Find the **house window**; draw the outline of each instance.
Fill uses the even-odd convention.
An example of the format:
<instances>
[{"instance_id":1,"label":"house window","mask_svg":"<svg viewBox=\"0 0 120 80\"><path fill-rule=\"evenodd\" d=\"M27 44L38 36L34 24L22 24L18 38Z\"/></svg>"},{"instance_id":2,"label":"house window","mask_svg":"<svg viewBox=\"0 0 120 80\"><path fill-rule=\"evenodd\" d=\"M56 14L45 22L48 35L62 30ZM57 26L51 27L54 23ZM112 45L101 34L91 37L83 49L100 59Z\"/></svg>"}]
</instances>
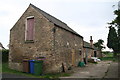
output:
<instances>
[{"instance_id":1,"label":"house window","mask_svg":"<svg viewBox=\"0 0 120 80\"><path fill-rule=\"evenodd\" d=\"M29 16L31 17L27 17L26 24L25 39L25 41L33 41L34 39L34 16Z\"/></svg>"}]
</instances>

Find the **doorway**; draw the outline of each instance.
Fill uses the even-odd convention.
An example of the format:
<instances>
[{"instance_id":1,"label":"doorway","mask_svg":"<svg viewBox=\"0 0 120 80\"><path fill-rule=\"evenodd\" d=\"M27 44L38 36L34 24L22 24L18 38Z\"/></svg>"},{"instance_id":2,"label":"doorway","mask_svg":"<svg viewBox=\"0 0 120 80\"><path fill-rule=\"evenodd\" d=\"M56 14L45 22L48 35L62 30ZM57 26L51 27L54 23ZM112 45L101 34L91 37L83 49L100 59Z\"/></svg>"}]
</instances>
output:
<instances>
[{"instance_id":1,"label":"doorway","mask_svg":"<svg viewBox=\"0 0 120 80\"><path fill-rule=\"evenodd\" d=\"M94 51L94 57L97 57L97 53L98 52Z\"/></svg>"},{"instance_id":2,"label":"doorway","mask_svg":"<svg viewBox=\"0 0 120 80\"><path fill-rule=\"evenodd\" d=\"M75 51L76 50L72 49L72 66L75 66Z\"/></svg>"}]
</instances>

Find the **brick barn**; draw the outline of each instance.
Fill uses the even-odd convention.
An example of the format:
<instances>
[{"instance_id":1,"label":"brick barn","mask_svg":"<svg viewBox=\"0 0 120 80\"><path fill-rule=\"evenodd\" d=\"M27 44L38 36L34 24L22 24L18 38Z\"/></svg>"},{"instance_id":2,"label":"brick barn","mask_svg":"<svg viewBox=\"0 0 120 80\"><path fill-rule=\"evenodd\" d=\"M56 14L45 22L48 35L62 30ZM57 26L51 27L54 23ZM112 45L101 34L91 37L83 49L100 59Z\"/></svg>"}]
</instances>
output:
<instances>
[{"instance_id":1,"label":"brick barn","mask_svg":"<svg viewBox=\"0 0 120 80\"><path fill-rule=\"evenodd\" d=\"M30 4L26 11L23 14L10 31L10 43L9 50L10 48L9 57L9 67L12 69L14 69L19 71L23 71L23 65L22 61L27 58L28 59L35 59L38 57L45 57L44 61L44 65L43 72L46 73L62 72L64 67L64 71L67 71L70 67L79 65L78 64L78 62L83 60L83 37L77 33L69 27L63 22L54 17L31 4Z\"/></svg>"}]
</instances>

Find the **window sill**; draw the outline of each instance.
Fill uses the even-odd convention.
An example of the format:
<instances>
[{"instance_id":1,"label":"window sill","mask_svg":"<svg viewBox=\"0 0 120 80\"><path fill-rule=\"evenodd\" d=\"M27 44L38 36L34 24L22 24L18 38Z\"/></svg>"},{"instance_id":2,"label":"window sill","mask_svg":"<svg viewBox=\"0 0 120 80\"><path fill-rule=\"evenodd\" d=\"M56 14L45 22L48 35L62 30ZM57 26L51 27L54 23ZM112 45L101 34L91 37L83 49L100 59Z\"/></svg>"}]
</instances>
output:
<instances>
[{"instance_id":1,"label":"window sill","mask_svg":"<svg viewBox=\"0 0 120 80\"><path fill-rule=\"evenodd\" d=\"M25 43L34 43L34 41L32 40L26 40Z\"/></svg>"}]
</instances>

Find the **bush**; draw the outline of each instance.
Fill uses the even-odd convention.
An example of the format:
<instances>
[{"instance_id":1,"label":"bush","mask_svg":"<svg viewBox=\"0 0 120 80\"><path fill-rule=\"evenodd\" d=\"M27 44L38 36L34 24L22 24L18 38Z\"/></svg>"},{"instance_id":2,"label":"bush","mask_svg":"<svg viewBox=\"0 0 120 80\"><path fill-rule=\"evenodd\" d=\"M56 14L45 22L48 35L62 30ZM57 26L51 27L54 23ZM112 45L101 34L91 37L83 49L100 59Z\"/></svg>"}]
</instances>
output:
<instances>
[{"instance_id":1,"label":"bush","mask_svg":"<svg viewBox=\"0 0 120 80\"><path fill-rule=\"evenodd\" d=\"M104 51L101 53L106 54L112 53L109 51Z\"/></svg>"},{"instance_id":2,"label":"bush","mask_svg":"<svg viewBox=\"0 0 120 80\"><path fill-rule=\"evenodd\" d=\"M9 52L9 50L5 49L3 49L2 52L2 62L8 62Z\"/></svg>"}]
</instances>

